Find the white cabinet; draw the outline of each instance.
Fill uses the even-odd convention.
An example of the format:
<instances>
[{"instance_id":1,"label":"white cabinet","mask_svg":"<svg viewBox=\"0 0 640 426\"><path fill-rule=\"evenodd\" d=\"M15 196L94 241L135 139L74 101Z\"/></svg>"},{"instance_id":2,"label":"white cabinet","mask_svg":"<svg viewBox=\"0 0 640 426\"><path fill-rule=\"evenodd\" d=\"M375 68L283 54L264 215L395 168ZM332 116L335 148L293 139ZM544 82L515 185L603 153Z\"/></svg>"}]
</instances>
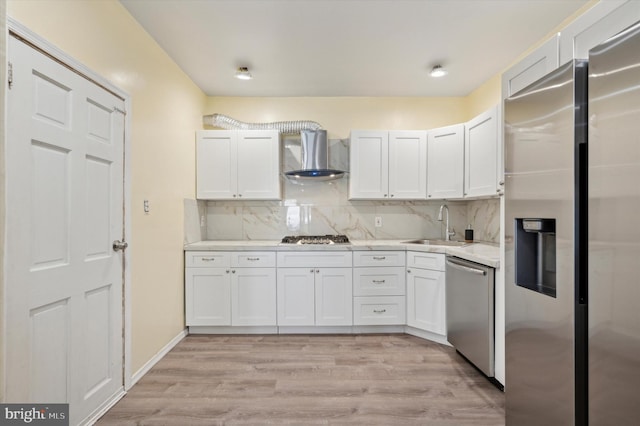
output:
<instances>
[{"instance_id":1,"label":"white cabinet","mask_svg":"<svg viewBox=\"0 0 640 426\"><path fill-rule=\"evenodd\" d=\"M428 134L428 144L427 191L427 198L432 199L459 198L463 198L464 172L464 144L465 128L464 124L458 124L456 125L430 130Z\"/></svg>"},{"instance_id":2,"label":"white cabinet","mask_svg":"<svg viewBox=\"0 0 640 426\"><path fill-rule=\"evenodd\" d=\"M640 3L636 0L608 0L598 2L561 31L560 38L560 64L564 64L572 59L587 59L589 50L640 20Z\"/></svg>"},{"instance_id":3,"label":"white cabinet","mask_svg":"<svg viewBox=\"0 0 640 426\"><path fill-rule=\"evenodd\" d=\"M387 251L354 252L353 285L353 299L354 325L402 325L406 323L405 275L405 252Z\"/></svg>"},{"instance_id":4,"label":"white cabinet","mask_svg":"<svg viewBox=\"0 0 640 426\"><path fill-rule=\"evenodd\" d=\"M213 199L235 200L242 199L257 200L272 200L281 198L279 132L274 130L254 131L233 131L203 130L197 132L197 165L196 169L197 199Z\"/></svg>"},{"instance_id":5,"label":"white cabinet","mask_svg":"<svg viewBox=\"0 0 640 426\"><path fill-rule=\"evenodd\" d=\"M408 251L407 256L407 325L440 335L446 335L445 263L445 255L437 253L415 252Z\"/></svg>"},{"instance_id":6,"label":"white cabinet","mask_svg":"<svg viewBox=\"0 0 640 426\"><path fill-rule=\"evenodd\" d=\"M187 326L226 326L231 325L231 281L229 268L214 268L201 267L197 268L185 268L185 309Z\"/></svg>"},{"instance_id":7,"label":"white cabinet","mask_svg":"<svg viewBox=\"0 0 640 426\"><path fill-rule=\"evenodd\" d=\"M352 254L348 252L279 252L277 260L278 266L277 274L278 302L277 317L279 326L300 326L321 325L325 326L352 325Z\"/></svg>"},{"instance_id":8,"label":"white cabinet","mask_svg":"<svg viewBox=\"0 0 640 426\"><path fill-rule=\"evenodd\" d=\"M355 130L351 132L350 147L350 166L349 199L422 199L426 198L426 171L427 167L426 138L426 131L367 131Z\"/></svg>"},{"instance_id":9,"label":"white cabinet","mask_svg":"<svg viewBox=\"0 0 640 426\"><path fill-rule=\"evenodd\" d=\"M185 297L186 325L191 326L276 326L276 273L274 252L185 252Z\"/></svg>"},{"instance_id":10,"label":"white cabinet","mask_svg":"<svg viewBox=\"0 0 640 426\"><path fill-rule=\"evenodd\" d=\"M464 140L465 150L464 159L465 197L473 197L494 196L501 193L500 174L501 163L499 159L499 131L500 119L497 106L496 106L472 119L465 126L465 136Z\"/></svg>"},{"instance_id":11,"label":"white cabinet","mask_svg":"<svg viewBox=\"0 0 640 426\"><path fill-rule=\"evenodd\" d=\"M556 34L534 51L502 74L502 99L505 99L552 71L558 68L559 64L559 35Z\"/></svg>"}]
</instances>

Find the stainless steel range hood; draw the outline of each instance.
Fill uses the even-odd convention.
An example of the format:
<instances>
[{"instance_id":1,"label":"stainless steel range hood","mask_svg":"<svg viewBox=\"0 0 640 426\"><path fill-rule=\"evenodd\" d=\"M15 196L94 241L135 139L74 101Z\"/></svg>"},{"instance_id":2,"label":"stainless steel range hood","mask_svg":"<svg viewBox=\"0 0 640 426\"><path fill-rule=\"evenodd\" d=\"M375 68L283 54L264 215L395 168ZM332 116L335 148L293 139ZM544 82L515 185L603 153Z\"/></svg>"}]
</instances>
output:
<instances>
[{"instance_id":1,"label":"stainless steel range hood","mask_svg":"<svg viewBox=\"0 0 640 426\"><path fill-rule=\"evenodd\" d=\"M338 179L343 177L345 172L338 170L330 169L328 165L328 147L327 134L326 130L319 129L317 130L300 130L301 142L301 165L302 169L293 171L286 172L284 176L293 181L326 181Z\"/></svg>"}]
</instances>

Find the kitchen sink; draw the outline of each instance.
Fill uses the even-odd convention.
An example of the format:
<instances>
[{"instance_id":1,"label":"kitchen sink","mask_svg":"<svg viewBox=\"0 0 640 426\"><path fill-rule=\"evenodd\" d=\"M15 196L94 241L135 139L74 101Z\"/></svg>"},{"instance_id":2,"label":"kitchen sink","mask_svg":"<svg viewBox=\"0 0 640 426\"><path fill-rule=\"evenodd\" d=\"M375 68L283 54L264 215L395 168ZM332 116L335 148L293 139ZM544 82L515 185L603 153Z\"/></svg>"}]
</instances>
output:
<instances>
[{"instance_id":1,"label":"kitchen sink","mask_svg":"<svg viewBox=\"0 0 640 426\"><path fill-rule=\"evenodd\" d=\"M470 244L465 242L459 241L450 241L434 239L418 239L416 240L404 241L403 244L414 244L431 245L446 246L461 247Z\"/></svg>"}]
</instances>

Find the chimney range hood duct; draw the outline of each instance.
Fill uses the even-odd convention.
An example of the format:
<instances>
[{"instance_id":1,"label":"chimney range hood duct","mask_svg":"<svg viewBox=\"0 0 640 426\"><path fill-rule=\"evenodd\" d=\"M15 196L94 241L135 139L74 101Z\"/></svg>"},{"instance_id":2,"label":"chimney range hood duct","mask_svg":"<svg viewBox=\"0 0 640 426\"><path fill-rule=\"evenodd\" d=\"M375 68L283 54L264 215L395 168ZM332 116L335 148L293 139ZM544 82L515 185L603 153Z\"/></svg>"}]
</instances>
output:
<instances>
[{"instance_id":1,"label":"chimney range hood duct","mask_svg":"<svg viewBox=\"0 0 640 426\"><path fill-rule=\"evenodd\" d=\"M328 166L328 147L327 134L326 130L319 129L317 130L301 130L300 134L301 138L301 162L302 169L284 173L291 181L303 181L307 180L324 181L338 179L344 177L344 171L330 169Z\"/></svg>"},{"instance_id":2,"label":"chimney range hood duct","mask_svg":"<svg viewBox=\"0 0 640 426\"><path fill-rule=\"evenodd\" d=\"M301 162L302 169L284 173L286 177L294 182L309 181L327 181L342 178L345 172L328 168L328 143L326 130L321 129L321 125L313 121L286 121L267 123L245 123L221 114L211 114L203 117L203 124L230 130L276 130L284 134L293 134L300 133L301 139Z\"/></svg>"}]
</instances>

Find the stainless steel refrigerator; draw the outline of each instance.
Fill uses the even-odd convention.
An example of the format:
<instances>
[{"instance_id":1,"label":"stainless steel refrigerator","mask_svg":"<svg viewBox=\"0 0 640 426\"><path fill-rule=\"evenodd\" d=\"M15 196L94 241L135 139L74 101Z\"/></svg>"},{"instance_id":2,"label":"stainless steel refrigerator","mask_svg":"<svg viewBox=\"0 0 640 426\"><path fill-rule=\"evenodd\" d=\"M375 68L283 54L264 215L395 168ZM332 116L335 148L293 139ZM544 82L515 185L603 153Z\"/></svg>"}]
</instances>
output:
<instances>
[{"instance_id":1,"label":"stainless steel refrigerator","mask_svg":"<svg viewBox=\"0 0 640 426\"><path fill-rule=\"evenodd\" d=\"M640 398L636 394L640 381L640 277L633 269L640 266L639 233L633 219L640 216L640 26L635 26L592 50L588 61L572 61L505 100L505 185L506 385L506 426L551 425L636 425L640 416Z\"/></svg>"}]
</instances>

